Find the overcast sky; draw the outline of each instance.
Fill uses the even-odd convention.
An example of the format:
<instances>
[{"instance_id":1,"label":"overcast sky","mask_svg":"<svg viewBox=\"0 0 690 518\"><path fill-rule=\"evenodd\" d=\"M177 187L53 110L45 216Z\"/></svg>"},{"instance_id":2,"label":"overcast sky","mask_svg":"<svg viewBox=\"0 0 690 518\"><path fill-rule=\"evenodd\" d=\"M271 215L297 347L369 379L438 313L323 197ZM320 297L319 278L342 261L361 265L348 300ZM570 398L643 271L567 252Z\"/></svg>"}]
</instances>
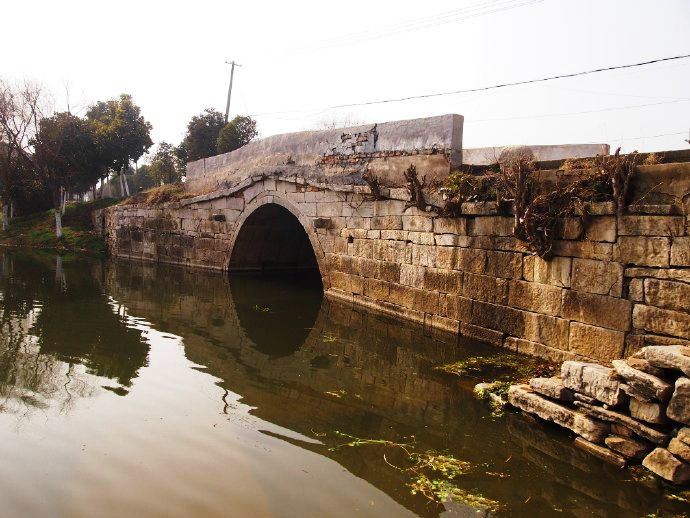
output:
<instances>
[{"instance_id":1,"label":"overcast sky","mask_svg":"<svg viewBox=\"0 0 690 518\"><path fill-rule=\"evenodd\" d=\"M230 115L249 114L256 118L261 136L316 128L328 122L371 123L452 113L465 115L464 147L477 147L512 144L604 143L642 151L686 148L690 121L690 59L494 91L331 110L329 106L472 88L690 53L690 0L458 0L339 2L313 0L232 2L228 1L155 2L150 0L86 1L12 1L4 2L0 74L13 79L29 78L43 82L53 90L58 109L66 109L65 89L69 89L71 110L84 112L87 104L130 92L153 127L153 141L180 142L190 117L211 106L224 111L230 69L225 60L238 60Z\"/></svg>"}]
</instances>

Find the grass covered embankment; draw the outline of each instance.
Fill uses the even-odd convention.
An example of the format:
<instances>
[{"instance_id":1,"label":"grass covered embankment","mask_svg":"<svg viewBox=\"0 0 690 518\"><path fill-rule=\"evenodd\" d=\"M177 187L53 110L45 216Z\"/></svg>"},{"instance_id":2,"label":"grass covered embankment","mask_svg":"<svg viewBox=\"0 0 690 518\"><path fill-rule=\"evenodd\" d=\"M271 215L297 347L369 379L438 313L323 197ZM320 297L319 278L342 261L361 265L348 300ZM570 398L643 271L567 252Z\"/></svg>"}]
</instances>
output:
<instances>
[{"instance_id":1,"label":"grass covered embankment","mask_svg":"<svg viewBox=\"0 0 690 518\"><path fill-rule=\"evenodd\" d=\"M92 202L68 204L62 219L63 229L63 236L59 240L55 234L55 226L54 213L52 209L12 219L8 231L0 231L0 246L8 246L34 248L51 249L68 252L79 251L100 254L105 253L106 247L105 239L94 231L91 219L91 211L115 204L119 200L109 199L103 199Z\"/></svg>"}]
</instances>

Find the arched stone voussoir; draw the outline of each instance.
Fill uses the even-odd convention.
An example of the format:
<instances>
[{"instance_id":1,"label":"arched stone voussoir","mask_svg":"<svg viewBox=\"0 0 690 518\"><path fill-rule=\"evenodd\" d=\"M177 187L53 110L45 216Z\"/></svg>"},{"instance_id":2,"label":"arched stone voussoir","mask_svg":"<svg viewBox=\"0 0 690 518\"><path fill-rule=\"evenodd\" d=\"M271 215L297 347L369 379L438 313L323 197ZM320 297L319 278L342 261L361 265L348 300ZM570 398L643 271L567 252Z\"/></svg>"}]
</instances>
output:
<instances>
[{"instance_id":1,"label":"arched stone voussoir","mask_svg":"<svg viewBox=\"0 0 690 518\"><path fill-rule=\"evenodd\" d=\"M324 291L327 291L330 287L328 271L326 264L326 257L322 245L314 228L312 219L306 216L299 210L297 206L285 198L283 193L272 191L264 191L256 196L246 203L244 209L235 222L231 231L230 242L227 258L226 269L231 269L231 262L237 241L240 232L249 217L263 206L271 204L277 205L287 210L297 219L308 238L310 243L317 263L323 286Z\"/></svg>"}]
</instances>

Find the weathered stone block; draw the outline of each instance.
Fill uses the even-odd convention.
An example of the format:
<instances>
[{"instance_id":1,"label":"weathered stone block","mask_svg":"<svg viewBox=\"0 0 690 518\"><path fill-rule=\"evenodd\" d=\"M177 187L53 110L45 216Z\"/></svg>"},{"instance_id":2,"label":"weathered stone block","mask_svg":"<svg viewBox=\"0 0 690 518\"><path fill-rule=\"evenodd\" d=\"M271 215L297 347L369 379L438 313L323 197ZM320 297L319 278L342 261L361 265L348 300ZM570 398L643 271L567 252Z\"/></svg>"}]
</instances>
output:
<instances>
[{"instance_id":1,"label":"weathered stone block","mask_svg":"<svg viewBox=\"0 0 690 518\"><path fill-rule=\"evenodd\" d=\"M403 230L406 230L420 232L433 232L433 219L428 216L424 215L403 215L402 220Z\"/></svg>"},{"instance_id":2,"label":"weathered stone block","mask_svg":"<svg viewBox=\"0 0 690 518\"><path fill-rule=\"evenodd\" d=\"M435 234L434 237L435 244L438 246L449 247L451 246L456 247L466 246L465 240L467 236L461 236L453 234Z\"/></svg>"},{"instance_id":3,"label":"weathered stone block","mask_svg":"<svg viewBox=\"0 0 690 518\"><path fill-rule=\"evenodd\" d=\"M670 246L670 242L669 238L663 237L639 237L621 236L614 248L614 260L624 264L632 264L641 266L669 267Z\"/></svg>"},{"instance_id":4,"label":"weathered stone block","mask_svg":"<svg viewBox=\"0 0 690 518\"><path fill-rule=\"evenodd\" d=\"M449 270L433 268L426 268L423 272L423 284L424 289L434 291L445 293L459 293L462 287L462 272L454 270Z\"/></svg>"},{"instance_id":5,"label":"weathered stone block","mask_svg":"<svg viewBox=\"0 0 690 518\"><path fill-rule=\"evenodd\" d=\"M609 361L623 356L625 344L625 333L623 332L589 325L571 321L569 331L569 351L579 354L579 355L603 361Z\"/></svg>"},{"instance_id":6,"label":"weathered stone block","mask_svg":"<svg viewBox=\"0 0 690 518\"><path fill-rule=\"evenodd\" d=\"M532 378L529 382L530 388L534 391L550 398L569 402L574 400L574 395L573 391L565 386L559 377L553 377L549 378Z\"/></svg>"},{"instance_id":7,"label":"weathered stone block","mask_svg":"<svg viewBox=\"0 0 690 518\"><path fill-rule=\"evenodd\" d=\"M504 339L503 347L510 350L518 353L541 358L546 359L555 363L562 363L563 361L577 359L577 355L539 343L524 339L509 336Z\"/></svg>"},{"instance_id":8,"label":"weathered stone block","mask_svg":"<svg viewBox=\"0 0 690 518\"><path fill-rule=\"evenodd\" d=\"M430 267L436 267L437 265L436 247L429 245L422 245L410 244L411 250L411 262L412 264Z\"/></svg>"},{"instance_id":9,"label":"weathered stone block","mask_svg":"<svg viewBox=\"0 0 690 518\"><path fill-rule=\"evenodd\" d=\"M527 267L527 269L533 269L533 281L542 284L549 284L561 287L571 287L571 273L572 259L568 257L554 257L550 260L545 260L537 256L532 256L533 268Z\"/></svg>"},{"instance_id":10,"label":"weathered stone block","mask_svg":"<svg viewBox=\"0 0 690 518\"><path fill-rule=\"evenodd\" d=\"M674 237L672 241L670 264L674 266L690 266L690 237Z\"/></svg>"},{"instance_id":11,"label":"weathered stone block","mask_svg":"<svg viewBox=\"0 0 690 518\"><path fill-rule=\"evenodd\" d=\"M585 239L589 241L602 242L607 242L612 243L616 241L617 237L617 222L615 216L602 216L600 217L593 217L588 219L585 229Z\"/></svg>"},{"instance_id":12,"label":"weathered stone block","mask_svg":"<svg viewBox=\"0 0 690 518\"><path fill-rule=\"evenodd\" d=\"M662 309L651 306L636 304L633 310L633 326L638 329L642 329L656 333L675 336L690 339L690 314L675 311Z\"/></svg>"},{"instance_id":13,"label":"weathered stone block","mask_svg":"<svg viewBox=\"0 0 690 518\"><path fill-rule=\"evenodd\" d=\"M522 254L518 253L498 251L492 251L490 250L486 252L485 274L508 279L522 279Z\"/></svg>"},{"instance_id":14,"label":"weathered stone block","mask_svg":"<svg viewBox=\"0 0 690 518\"><path fill-rule=\"evenodd\" d=\"M665 381L651 374L643 372L630 366L625 360L613 360L612 363L618 375L626 380L626 384L630 386L635 392L644 394L648 398L663 402L667 401L673 390L671 385Z\"/></svg>"},{"instance_id":15,"label":"weathered stone block","mask_svg":"<svg viewBox=\"0 0 690 518\"><path fill-rule=\"evenodd\" d=\"M631 279L628 288L628 297L630 301L637 302L644 302L644 280L639 278L634 278L636 279Z\"/></svg>"},{"instance_id":16,"label":"weathered stone block","mask_svg":"<svg viewBox=\"0 0 690 518\"><path fill-rule=\"evenodd\" d=\"M465 297L486 302L505 305L508 304L508 281L504 279L498 279L494 277L466 273L464 277L463 288L462 292Z\"/></svg>"},{"instance_id":17,"label":"weathered stone block","mask_svg":"<svg viewBox=\"0 0 690 518\"><path fill-rule=\"evenodd\" d=\"M579 412L548 399L534 392L527 385L514 385L509 388L508 399L510 404L528 413L534 414L545 420L549 421L571 430L577 434L592 442L602 442L611 430L607 424L588 417Z\"/></svg>"},{"instance_id":18,"label":"weathered stone block","mask_svg":"<svg viewBox=\"0 0 690 518\"><path fill-rule=\"evenodd\" d=\"M618 233L622 236L680 236L684 235L685 227L684 217L680 216L656 216L645 215L641 216L623 216L619 217L618 228Z\"/></svg>"},{"instance_id":19,"label":"weathered stone block","mask_svg":"<svg viewBox=\"0 0 690 518\"><path fill-rule=\"evenodd\" d=\"M648 444L633 439L629 437L625 437L618 435L609 435L605 440L605 444L611 449L621 454L626 458L641 459L648 453L651 448Z\"/></svg>"},{"instance_id":20,"label":"weathered stone block","mask_svg":"<svg viewBox=\"0 0 690 518\"><path fill-rule=\"evenodd\" d=\"M652 306L686 312L690 312L690 284L656 279L645 279L644 284L645 303Z\"/></svg>"},{"instance_id":21,"label":"weathered stone block","mask_svg":"<svg viewBox=\"0 0 690 518\"><path fill-rule=\"evenodd\" d=\"M556 232L558 239L572 240L579 239L583 233L583 226L580 218L571 217L567 218L561 218L558 222Z\"/></svg>"},{"instance_id":22,"label":"weathered stone block","mask_svg":"<svg viewBox=\"0 0 690 518\"><path fill-rule=\"evenodd\" d=\"M606 447L595 444L586 440L581 437L577 437L574 442L575 446L609 463L619 467L623 467L627 464L625 458Z\"/></svg>"},{"instance_id":23,"label":"weathered stone block","mask_svg":"<svg viewBox=\"0 0 690 518\"><path fill-rule=\"evenodd\" d=\"M491 344L495 346L500 346L502 345L505 334L502 332L470 324L465 322L461 322L460 327L460 332L463 336Z\"/></svg>"},{"instance_id":24,"label":"weathered stone block","mask_svg":"<svg viewBox=\"0 0 690 518\"><path fill-rule=\"evenodd\" d=\"M442 315L459 321L468 322L471 318L471 314L472 300L464 297L453 295L442 295L440 301L440 310Z\"/></svg>"},{"instance_id":25,"label":"weathered stone block","mask_svg":"<svg viewBox=\"0 0 690 518\"><path fill-rule=\"evenodd\" d=\"M684 484L690 481L690 466L674 457L668 450L658 447L643 459L642 465L664 479L675 484Z\"/></svg>"},{"instance_id":26,"label":"weathered stone block","mask_svg":"<svg viewBox=\"0 0 690 518\"><path fill-rule=\"evenodd\" d=\"M455 249L455 253L453 269L461 270L466 272L483 274L486 262L486 251L483 250L459 248Z\"/></svg>"},{"instance_id":27,"label":"weathered stone block","mask_svg":"<svg viewBox=\"0 0 690 518\"><path fill-rule=\"evenodd\" d=\"M461 213L468 215L495 215L499 213L498 202L484 201L482 202L463 202L461 205Z\"/></svg>"},{"instance_id":28,"label":"weathered stone block","mask_svg":"<svg viewBox=\"0 0 690 518\"><path fill-rule=\"evenodd\" d=\"M575 290L598 294L620 297L622 292L624 268L621 264L612 262L575 258L572 263L572 280L571 287Z\"/></svg>"},{"instance_id":29,"label":"weathered stone block","mask_svg":"<svg viewBox=\"0 0 690 518\"><path fill-rule=\"evenodd\" d=\"M627 398L620 387L620 383L614 379L613 370L598 364L576 361L565 361L561 368L561 375L563 383L566 387L594 398L607 404L614 406L623 403Z\"/></svg>"},{"instance_id":30,"label":"weathered stone block","mask_svg":"<svg viewBox=\"0 0 690 518\"><path fill-rule=\"evenodd\" d=\"M371 229L388 230L403 230L402 216L396 216L390 215L388 216L375 216L371 218Z\"/></svg>"},{"instance_id":31,"label":"weathered stone block","mask_svg":"<svg viewBox=\"0 0 690 518\"><path fill-rule=\"evenodd\" d=\"M678 458L682 460L687 463L690 463L690 446L683 442L677 438L672 438L668 446L668 451Z\"/></svg>"},{"instance_id":32,"label":"weathered stone block","mask_svg":"<svg viewBox=\"0 0 690 518\"><path fill-rule=\"evenodd\" d=\"M514 218L501 216L480 216L468 221L468 234L472 236L512 236L513 232Z\"/></svg>"},{"instance_id":33,"label":"weathered stone block","mask_svg":"<svg viewBox=\"0 0 690 518\"><path fill-rule=\"evenodd\" d=\"M677 370L683 372L686 376L690 376L690 347L686 347L679 345L669 345L667 346L649 346L644 349L644 357L652 366L660 368Z\"/></svg>"},{"instance_id":34,"label":"weathered stone block","mask_svg":"<svg viewBox=\"0 0 690 518\"><path fill-rule=\"evenodd\" d=\"M433 220L433 231L437 234L444 234L467 235L467 218L442 218L438 217Z\"/></svg>"},{"instance_id":35,"label":"weathered stone block","mask_svg":"<svg viewBox=\"0 0 690 518\"><path fill-rule=\"evenodd\" d=\"M665 408L662 404L654 402L646 402L635 398L631 398L629 408L631 417L643 421L655 424L663 424L667 422L665 412Z\"/></svg>"},{"instance_id":36,"label":"weathered stone block","mask_svg":"<svg viewBox=\"0 0 690 518\"><path fill-rule=\"evenodd\" d=\"M424 280L424 272L425 268L417 265L402 264L400 267L400 284L413 287L418 287L423 286ZM392 302L396 303L394 300Z\"/></svg>"},{"instance_id":37,"label":"weathered stone block","mask_svg":"<svg viewBox=\"0 0 690 518\"><path fill-rule=\"evenodd\" d=\"M561 314L562 293L563 289L558 287L534 282L516 281L511 281L508 296L508 305L521 309L556 316Z\"/></svg>"},{"instance_id":38,"label":"weathered stone block","mask_svg":"<svg viewBox=\"0 0 690 518\"><path fill-rule=\"evenodd\" d=\"M409 231L407 235L407 240L414 244L431 245L435 245L434 233L430 232L425 232Z\"/></svg>"},{"instance_id":39,"label":"weathered stone block","mask_svg":"<svg viewBox=\"0 0 690 518\"><path fill-rule=\"evenodd\" d=\"M613 257L613 244L593 241L579 241L557 240L553 242L553 251L555 255L565 257L577 257L589 259L593 259L611 261Z\"/></svg>"},{"instance_id":40,"label":"weathered stone block","mask_svg":"<svg viewBox=\"0 0 690 518\"><path fill-rule=\"evenodd\" d=\"M367 278L364 282L364 295L375 300L388 300L390 292L390 284L386 282L371 278Z\"/></svg>"},{"instance_id":41,"label":"weathered stone block","mask_svg":"<svg viewBox=\"0 0 690 518\"><path fill-rule=\"evenodd\" d=\"M676 380L675 389L668 405L666 412L667 416L675 421L690 425L690 379L685 377L681 377Z\"/></svg>"},{"instance_id":42,"label":"weathered stone block","mask_svg":"<svg viewBox=\"0 0 690 518\"><path fill-rule=\"evenodd\" d=\"M571 290L564 290L562 312L564 318L614 330L625 331L630 330L631 318L631 304L628 300Z\"/></svg>"}]
</instances>

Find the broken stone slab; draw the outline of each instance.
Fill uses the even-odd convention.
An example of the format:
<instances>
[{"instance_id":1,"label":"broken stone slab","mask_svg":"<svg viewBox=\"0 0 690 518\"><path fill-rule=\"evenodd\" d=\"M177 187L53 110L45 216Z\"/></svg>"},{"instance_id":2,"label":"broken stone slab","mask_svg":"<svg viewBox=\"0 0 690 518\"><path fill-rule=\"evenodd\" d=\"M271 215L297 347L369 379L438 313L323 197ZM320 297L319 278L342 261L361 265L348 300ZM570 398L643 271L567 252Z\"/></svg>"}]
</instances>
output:
<instances>
[{"instance_id":1,"label":"broken stone slab","mask_svg":"<svg viewBox=\"0 0 690 518\"><path fill-rule=\"evenodd\" d=\"M627 395L621 390L619 382L613 378L613 370L598 364L578 361L567 361L562 364L561 375L564 385L568 388L594 398L604 403L614 406L624 403L627 399Z\"/></svg>"},{"instance_id":2,"label":"broken stone slab","mask_svg":"<svg viewBox=\"0 0 690 518\"><path fill-rule=\"evenodd\" d=\"M651 447L649 444L627 437L615 435L609 435L605 440L605 444L611 449L619 453L627 458L636 459L641 459L650 451Z\"/></svg>"},{"instance_id":3,"label":"broken stone slab","mask_svg":"<svg viewBox=\"0 0 690 518\"><path fill-rule=\"evenodd\" d=\"M649 346L644 349L644 355L646 360L653 366L663 368L679 370L690 377L690 348L679 345L673 345L671 346Z\"/></svg>"},{"instance_id":4,"label":"broken stone slab","mask_svg":"<svg viewBox=\"0 0 690 518\"><path fill-rule=\"evenodd\" d=\"M667 434L645 425L626 415L621 413L595 406L582 402L576 401L575 405L581 409L585 414L596 419L621 424L632 430L635 434L656 444L663 445L667 444L671 436Z\"/></svg>"},{"instance_id":5,"label":"broken stone slab","mask_svg":"<svg viewBox=\"0 0 690 518\"><path fill-rule=\"evenodd\" d=\"M685 377L681 377L676 380L674 393L670 400L666 411L666 415L675 421L690 425L690 379Z\"/></svg>"},{"instance_id":6,"label":"broken stone slab","mask_svg":"<svg viewBox=\"0 0 690 518\"><path fill-rule=\"evenodd\" d=\"M632 367L625 360L613 360L612 363L616 372L625 379L627 385L638 391L648 395L648 397L664 402L668 400L673 392L673 388L671 384L657 377Z\"/></svg>"},{"instance_id":7,"label":"broken stone slab","mask_svg":"<svg viewBox=\"0 0 690 518\"><path fill-rule=\"evenodd\" d=\"M672 438L667 448L669 452L673 454L676 457L684 461L685 462L690 463L690 446L685 443L677 438Z\"/></svg>"},{"instance_id":8,"label":"broken stone slab","mask_svg":"<svg viewBox=\"0 0 690 518\"><path fill-rule=\"evenodd\" d=\"M630 357L625 360L627 364L631 367L641 371L652 375L658 377L662 377L664 373L663 369L656 367L652 366L644 357L644 353L642 353L642 357L639 358L635 357Z\"/></svg>"},{"instance_id":9,"label":"broken stone slab","mask_svg":"<svg viewBox=\"0 0 690 518\"><path fill-rule=\"evenodd\" d=\"M640 401L647 402L653 402L655 398L653 398L645 392L643 392L631 386L621 382L621 389L629 396Z\"/></svg>"},{"instance_id":10,"label":"broken stone slab","mask_svg":"<svg viewBox=\"0 0 690 518\"><path fill-rule=\"evenodd\" d=\"M626 437L632 437L633 433L629 428L621 424L615 423L611 423L611 434Z\"/></svg>"},{"instance_id":11,"label":"broken stone slab","mask_svg":"<svg viewBox=\"0 0 690 518\"><path fill-rule=\"evenodd\" d=\"M610 429L609 424L590 417L576 410L569 408L536 393L528 385L514 385L509 388L508 400L511 405L528 413L536 415L545 420L550 421L570 430L592 442L602 442L609 433Z\"/></svg>"},{"instance_id":12,"label":"broken stone slab","mask_svg":"<svg viewBox=\"0 0 690 518\"><path fill-rule=\"evenodd\" d=\"M558 377L552 377L550 378L534 378L529 381L530 387L536 392L550 398L568 402L573 401L574 397L573 391L563 385L563 381Z\"/></svg>"},{"instance_id":13,"label":"broken stone slab","mask_svg":"<svg viewBox=\"0 0 690 518\"><path fill-rule=\"evenodd\" d=\"M664 424L668 422L666 416L665 407L659 403L640 401L639 399L631 398L629 408L631 417L643 421L655 424Z\"/></svg>"},{"instance_id":14,"label":"broken stone slab","mask_svg":"<svg viewBox=\"0 0 690 518\"><path fill-rule=\"evenodd\" d=\"M586 440L581 437L577 437L574 442L575 446L603 460L619 467L624 467L626 464L626 459L622 456L612 451L608 448L593 443Z\"/></svg>"},{"instance_id":15,"label":"broken stone slab","mask_svg":"<svg viewBox=\"0 0 690 518\"><path fill-rule=\"evenodd\" d=\"M681 461L664 448L658 447L643 459L642 465L664 479L675 484L682 484L690 482L690 465Z\"/></svg>"},{"instance_id":16,"label":"broken stone slab","mask_svg":"<svg viewBox=\"0 0 690 518\"><path fill-rule=\"evenodd\" d=\"M591 404L596 405L600 405L601 403L594 398L585 395L580 393L574 392L574 400L581 401Z\"/></svg>"}]
</instances>

